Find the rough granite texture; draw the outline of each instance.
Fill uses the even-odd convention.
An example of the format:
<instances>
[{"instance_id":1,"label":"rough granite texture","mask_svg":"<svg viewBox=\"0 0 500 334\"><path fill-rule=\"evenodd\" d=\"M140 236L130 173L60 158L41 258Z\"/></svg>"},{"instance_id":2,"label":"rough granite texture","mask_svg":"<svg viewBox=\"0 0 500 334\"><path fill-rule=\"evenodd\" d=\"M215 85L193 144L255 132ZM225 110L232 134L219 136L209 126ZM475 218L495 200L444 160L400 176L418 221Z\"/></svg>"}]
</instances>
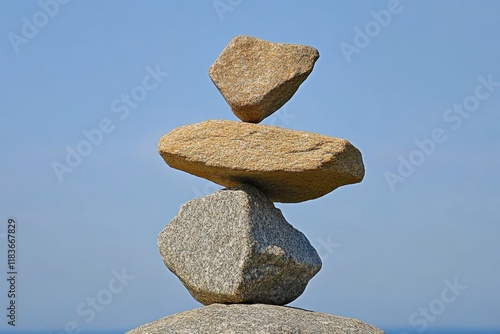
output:
<instances>
[{"instance_id":1,"label":"rough granite texture","mask_svg":"<svg viewBox=\"0 0 500 334\"><path fill-rule=\"evenodd\" d=\"M385 334L382 330L357 320L343 317L288 307L257 304L249 305L235 304L231 305L213 304L208 306L175 314L141 326L125 334L129 334L236 334Z\"/></svg>"},{"instance_id":2,"label":"rough granite texture","mask_svg":"<svg viewBox=\"0 0 500 334\"><path fill-rule=\"evenodd\" d=\"M231 40L209 69L209 75L212 80L231 108L234 114L243 121L257 123L277 110L288 101L311 72L316 61L319 57L318 51L312 47L300 45L277 43L270 42L248 36L237 36Z\"/></svg>"},{"instance_id":3,"label":"rough granite texture","mask_svg":"<svg viewBox=\"0 0 500 334\"><path fill-rule=\"evenodd\" d=\"M161 138L158 145L158 151L169 166L212 181L225 187L233 187L242 183L252 184L260 189L274 202L300 202L320 197L341 186L360 182L364 176L364 168L361 152L346 140L312 133L292 130L272 126L232 121L212 120L176 128Z\"/></svg>"},{"instance_id":4,"label":"rough granite texture","mask_svg":"<svg viewBox=\"0 0 500 334\"><path fill-rule=\"evenodd\" d=\"M283 305L291 302L301 295L309 280L321 269L321 261L317 253L303 234L288 224L281 213L262 192L250 185L242 185L231 189L225 189L183 204L175 217L161 232L158 237L158 246L164 263L181 281L195 299L205 305L216 303L259 303Z\"/></svg>"}]
</instances>

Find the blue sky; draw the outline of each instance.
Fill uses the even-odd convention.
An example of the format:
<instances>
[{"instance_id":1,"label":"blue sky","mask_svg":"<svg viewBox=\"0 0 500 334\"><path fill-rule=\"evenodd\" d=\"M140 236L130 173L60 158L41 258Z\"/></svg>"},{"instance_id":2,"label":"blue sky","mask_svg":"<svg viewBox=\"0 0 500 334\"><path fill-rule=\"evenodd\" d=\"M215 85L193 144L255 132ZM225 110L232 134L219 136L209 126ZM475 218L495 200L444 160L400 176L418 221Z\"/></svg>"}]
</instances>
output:
<instances>
[{"instance_id":1,"label":"blue sky","mask_svg":"<svg viewBox=\"0 0 500 334\"><path fill-rule=\"evenodd\" d=\"M17 222L17 317L15 330L67 333L73 331L128 330L161 317L200 306L164 266L156 248L156 237L184 202L221 188L207 181L169 168L156 151L158 139L173 128L209 119L237 120L207 75L208 68L233 36L245 34L276 42L297 43L316 47L321 53L314 70L294 96L283 108L262 123L349 139L362 152L367 174L361 184L343 187L319 199L296 204L277 204L289 222L307 235L323 260L323 267L292 306L359 319L382 328L416 333L445 328L500 330L500 243L500 150L498 128L500 121L500 20L500 3L495 1L266 1L262 0L178 1L40 1L0 1L0 109L0 221L0 268L6 277L7 223L10 217ZM6 321L7 286L2 283L0 332L16 332ZM53 166L67 166L58 176ZM80 150L79 159L67 152Z\"/></svg>"}]
</instances>

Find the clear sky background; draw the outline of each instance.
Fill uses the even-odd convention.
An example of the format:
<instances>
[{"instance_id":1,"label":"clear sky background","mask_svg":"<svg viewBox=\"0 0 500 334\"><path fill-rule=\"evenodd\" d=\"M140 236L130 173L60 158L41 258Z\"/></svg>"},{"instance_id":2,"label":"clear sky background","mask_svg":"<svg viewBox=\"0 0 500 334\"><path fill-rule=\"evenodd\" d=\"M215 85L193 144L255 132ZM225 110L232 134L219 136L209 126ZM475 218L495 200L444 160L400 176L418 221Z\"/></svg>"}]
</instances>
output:
<instances>
[{"instance_id":1,"label":"clear sky background","mask_svg":"<svg viewBox=\"0 0 500 334\"><path fill-rule=\"evenodd\" d=\"M6 277L7 222L10 217L17 221L17 331L65 332L125 331L161 317L200 306L161 261L155 238L184 202L220 189L215 184L168 167L157 153L157 140L175 127L211 119L237 120L207 75L208 68L233 36L245 34L276 42L297 43L316 47L321 54L313 71L286 106L262 123L349 139L362 152L366 170L364 182L339 189L319 199L296 204L277 204L289 222L307 236L322 258L324 266L292 306L359 319L387 330L395 329L411 333L443 328L500 330L500 134L500 1L308 1L222 0L215 3L211 0L195 1L12 1L0 0L0 242L0 277ZM7 324L8 288L3 278L0 287L0 332L15 333ZM107 132L88 146L84 133L100 127ZM87 155L72 159L67 165L68 150L79 150ZM143 80L154 70L158 80L146 79L150 90L143 90ZM54 171L54 163L68 166L59 178ZM134 96L127 106L123 96Z\"/></svg>"}]
</instances>

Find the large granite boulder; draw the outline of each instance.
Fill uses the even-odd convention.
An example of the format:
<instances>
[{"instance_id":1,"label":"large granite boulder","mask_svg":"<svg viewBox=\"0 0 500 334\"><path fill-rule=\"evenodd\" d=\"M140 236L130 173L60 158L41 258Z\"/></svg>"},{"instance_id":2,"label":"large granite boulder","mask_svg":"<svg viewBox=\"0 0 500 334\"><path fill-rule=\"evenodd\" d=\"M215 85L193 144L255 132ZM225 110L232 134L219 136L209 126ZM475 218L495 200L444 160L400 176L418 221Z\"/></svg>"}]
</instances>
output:
<instances>
[{"instance_id":1,"label":"large granite boulder","mask_svg":"<svg viewBox=\"0 0 500 334\"><path fill-rule=\"evenodd\" d=\"M288 307L258 304L249 305L235 304L229 305L213 304L208 306L175 314L141 326L125 334L239 334L383 334L383 331L375 327L354 319Z\"/></svg>"},{"instance_id":2,"label":"large granite boulder","mask_svg":"<svg viewBox=\"0 0 500 334\"><path fill-rule=\"evenodd\" d=\"M320 197L341 186L360 182L364 176L364 167L360 151L346 140L307 132L291 130L273 126L231 121L211 120L176 128L161 138L158 145L158 151L168 165L227 187L232 187L244 183L253 184L266 194L272 202L300 202Z\"/></svg>"},{"instance_id":3,"label":"large granite boulder","mask_svg":"<svg viewBox=\"0 0 500 334\"><path fill-rule=\"evenodd\" d=\"M209 75L212 80L231 108L234 114L243 121L257 123L277 110L288 101L311 72L316 61L319 57L318 51L312 47L301 45L274 43L248 36L237 36L231 40L209 69Z\"/></svg>"},{"instance_id":4,"label":"large granite boulder","mask_svg":"<svg viewBox=\"0 0 500 334\"><path fill-rule=\"evenodd\" d=\"M250 185L242 185L232 189L225 189L183 204L175 218L159 233L158 246L164 263L181 281L195 299L205 305L215 303L261 303L282 305L289 303L302 294L308 282L321 269L321 261L317 253L303 234L288 224L281 213L262 192Z\"/></svg>"}]
</instances>

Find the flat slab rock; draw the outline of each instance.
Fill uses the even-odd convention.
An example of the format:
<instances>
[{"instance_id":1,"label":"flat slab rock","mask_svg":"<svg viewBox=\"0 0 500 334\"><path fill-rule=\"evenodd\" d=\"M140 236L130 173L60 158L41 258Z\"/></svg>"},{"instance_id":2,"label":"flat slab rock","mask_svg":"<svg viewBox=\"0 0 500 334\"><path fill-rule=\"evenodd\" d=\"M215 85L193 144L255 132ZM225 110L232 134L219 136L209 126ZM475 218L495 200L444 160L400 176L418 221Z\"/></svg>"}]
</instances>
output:
<instances>
[{"instance_id":1,"label":"flat slab rock","mask_svg":"<svg viewBox=\"0 0 500 334\"><path fill-rule=\"evenodd\" d=\"M195 299L205 305L216 303L263 303L280 305L290 303L302 294L308 282L321 269L321 261L317 253L303 234L288 223L281 213L265 195L253 186L243 185L230 189L225 189L185 203L174 218L160 233L158 239L158 247L164 263L181 281Z\"/></svg>"},{"instance_id":2,"label":"flat slab rock","mask_svg":"<svg viewBox=\"0 0 500 334\"><path fill-rule=\"evenodd\" d=\"M346 140L307 132L291 130L273 126L222 120L211 120L176 128L161 138L158 145L158 152L169 166L209 180L225 187L232 187L244 183L254 184L274 202L300 202L320 197L341 186L360 182L364 176L364 167L360 151Z\"/></svg>"},{"instance_id":3,"label":"flat slab rock","mask_svg":"<svg viewBox=\"0 0 500 334\"><path fill-rule=\"evenodd\" d=\"M231 108L234 114L243 121L257 123L277 110L288 101L311 72L316 61L319 57L318 51L313 47L292 44L274 43L248 36L237 36L231 40L209 69L209 75L212 80Z\"/></svg>"},{"instance_id":4,"label":"flat slab rock","mask_svg":"<svg viewBox=\"0 0 500 334\"><path fill-rule=\"evenodd\" d=\"M231 305L213 304L208 306L175 314L141 326L125 334L218 334L222 333L229 334L361 334L383 334L383 331L375 327L354 319L299 309L288 307L258 304L248 305L235 304Z\"/></svg>"}]
</instances>

